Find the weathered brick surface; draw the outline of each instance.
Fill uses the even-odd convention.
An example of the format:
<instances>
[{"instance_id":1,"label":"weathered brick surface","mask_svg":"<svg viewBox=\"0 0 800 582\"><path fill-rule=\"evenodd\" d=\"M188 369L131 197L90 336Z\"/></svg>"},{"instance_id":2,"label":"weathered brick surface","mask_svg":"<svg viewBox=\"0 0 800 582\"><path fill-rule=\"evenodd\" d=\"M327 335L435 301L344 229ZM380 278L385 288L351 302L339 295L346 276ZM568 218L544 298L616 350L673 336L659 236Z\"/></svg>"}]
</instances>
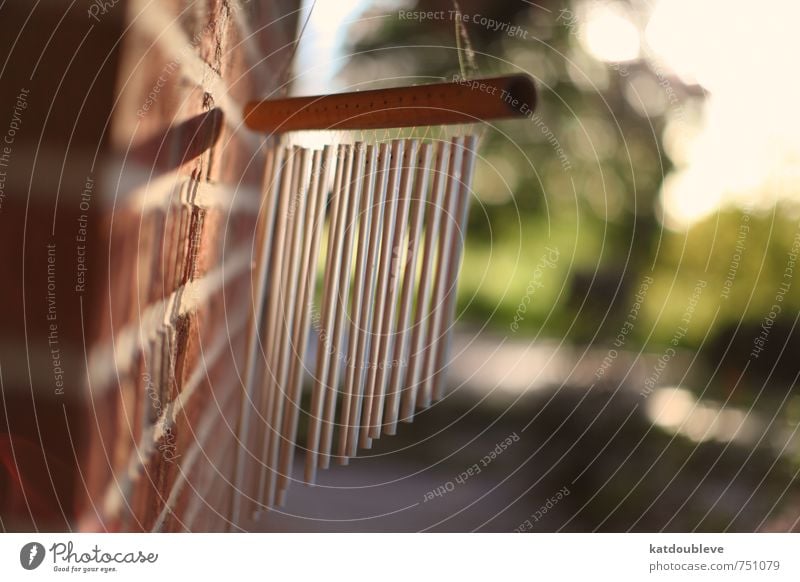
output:
<instances>
[{"instance_id":1,"label":"weathered brick surface","mask_svg":"<svg viewBox=\"0 0 800 582\"><path fill-rule=\"evenodd\" d=\"M76 292L78 218L85 214L86 251L100 255L98 181L107 142L104 131L113 100L118 61L112 48L123 21L111 14L103 27L88 29L85 6L55 0L47 3L5 2L0 10L0 51L6 57L0 80L0 134L4 140L3 195L0 204L0 306L0 362L4 405L0 417L0 521L4 529L65 529L74 521L77 499L83 496L79 470L92 447L86 424L87 387L83 346L84 336L90 344L97 325L94 317L81 318L81 307L88 311L100 305L102 275L92 258L87 264L97 277L87 282L85 292ZM89 208L81 209L81 193L90 178L94 184ZM21 94L25 94L24 106L19 104Z\"/></svg>"},{"instance_id":2,"label":"weathered brick surface","mask_svg":"<svg viewBox=\"0 0 800 582\"><path fill-rule=\"evenodd\" d=\"M7 409L1 418L0 437L37 450L24 483L0 482L4 489L27 487L41 507L28 508L9 493L0 507L3 527L100 530L225 530L231 497L247 316L252 310L250 262L263 172L262 138L241 127L241 107L247 99L274 91L287 50L261 61L294 36L295 18L264 29L268 22L296 8L296 0L262 3L227 0L150 2L122 0L96 22L87 17L88 2L54 1L37 5L13 0L0 9L0 43L14 59L1 82L0 130L14 112L6 108L23 85L31 91L1 210L0 263L13 284L0 287L0 352ZM54 394L47 316L48 248L55 243L59 338L66 383L64 394ZM86 287L75 291L78 220L86 214ZM89 209L79 206L88 177L94 182ZM53 475L53 487L33 485L42 472ZM22 28L18 47L7 46ZM44 31L57 30L49 43ZM38 60L39 73L28 79ZM31 26L21 26L30 14Z\"/></svg>"}]
</instances>

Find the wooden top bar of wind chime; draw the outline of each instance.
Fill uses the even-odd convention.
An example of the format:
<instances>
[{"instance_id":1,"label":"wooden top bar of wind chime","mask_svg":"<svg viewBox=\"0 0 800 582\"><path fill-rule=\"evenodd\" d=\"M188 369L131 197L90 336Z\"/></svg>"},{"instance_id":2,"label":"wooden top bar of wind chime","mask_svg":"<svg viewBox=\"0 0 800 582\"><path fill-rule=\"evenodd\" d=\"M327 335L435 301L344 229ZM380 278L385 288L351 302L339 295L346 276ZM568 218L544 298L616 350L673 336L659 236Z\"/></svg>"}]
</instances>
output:
<instances>
[{"instance_id":1,"label":"wooden top bar of wind chime","mask_svg":"<svg viewBox=\"0 0 800 582\"><path fill-rule=\"evenodd\" d=\"M303 130L360 130L462 124L506 118L525 117L535 108L536 94L532 80L527 75L513 75L482 79L464 79L459 81L316 96L274 99L252 102L245 107L244 118L247 126L257 131L275 133Z\"/></svg>"}]
</instances>

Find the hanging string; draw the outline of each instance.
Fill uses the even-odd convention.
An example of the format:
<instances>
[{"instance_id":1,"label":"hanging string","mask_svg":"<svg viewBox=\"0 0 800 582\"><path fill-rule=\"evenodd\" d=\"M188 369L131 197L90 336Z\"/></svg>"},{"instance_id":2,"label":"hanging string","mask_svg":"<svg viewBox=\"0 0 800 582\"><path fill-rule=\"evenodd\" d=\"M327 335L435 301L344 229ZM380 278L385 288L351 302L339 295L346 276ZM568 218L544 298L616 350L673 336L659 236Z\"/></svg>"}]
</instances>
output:
<instances>
[{"instance_id":1,"label":"hanging string","mask_svg":"<svg viewBox=\"0 0 800 582\"><path fill-rule=\"evenodd\" d=\"M292 65L302 38L315 8L317 0L313 0L312 4L307 15L296 40L293 45L292 50L285 64L280 76L281 90L281 95L285 96L288 94L289 84L289 77Z\"/></svg>"},{"instance_id":2,"label":"hanging string","mask_svg":"<svg viewBox=\"0 0 800 582\"><path fill-rule=\"evenodd\" d=\"M461 10L457 0L453 0L453 5L456 13L455 26L456 46L462 80L477 74L478 70L475 59L475 53L473 49L463 20L461 16ZM466 56L466 64L464 58Z\"/></svg>"}]
</instances>

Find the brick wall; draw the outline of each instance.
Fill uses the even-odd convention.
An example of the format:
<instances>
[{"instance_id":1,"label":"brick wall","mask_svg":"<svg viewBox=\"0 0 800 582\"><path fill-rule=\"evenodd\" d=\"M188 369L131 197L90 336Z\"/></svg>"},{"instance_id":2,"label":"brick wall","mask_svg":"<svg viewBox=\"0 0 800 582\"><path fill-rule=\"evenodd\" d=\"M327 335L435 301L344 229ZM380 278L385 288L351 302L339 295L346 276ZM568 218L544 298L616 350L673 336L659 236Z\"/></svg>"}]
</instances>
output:
<instances>
[{"instance_id":1,"label":"brick wall","mask_svg":"<svg viewBox=\"0 0 800 582\"><path fill-rule=\"evenodd\" d=\"M27 1L16 0L0 8L0 43L10 57L1 76L0 140L13 120L17 123L0 206L0 264L7 281L0 293L0 372L4 406L0 435L4 466L0 515L4 529L228 530L246 328L251 311L251 265L264 162L263 137L243 129L240 112L245 101L275 90L296 28L296 1L264 2L237 0L129 0L100 3L54 0L32 9ZM14 105L23 90L24 111Z\"/></svg>"}]
</instances>

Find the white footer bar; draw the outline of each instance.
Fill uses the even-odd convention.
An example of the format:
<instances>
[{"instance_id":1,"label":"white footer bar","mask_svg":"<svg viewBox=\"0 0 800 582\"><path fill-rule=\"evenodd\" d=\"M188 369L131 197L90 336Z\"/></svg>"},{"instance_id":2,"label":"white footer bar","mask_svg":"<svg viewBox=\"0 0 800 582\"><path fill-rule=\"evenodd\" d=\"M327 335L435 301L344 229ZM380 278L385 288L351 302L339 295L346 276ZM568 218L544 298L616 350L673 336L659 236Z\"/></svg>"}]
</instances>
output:
<instances>
[{"instance_id":1,"label":"white footer bar","mask_svg":"<svg viewBox=\"0 0 800 582\"><path fill-rule=\"evenodd\" d=\"M545 579L637 581L702 580L773 581L800 580L800 537L790 534L322 534L0 534L0 580L86 579L123 581L128 580L295 580L415 582L435 579L461 582L472 581L490 582Z\"/></svg>"}]
</instances>

